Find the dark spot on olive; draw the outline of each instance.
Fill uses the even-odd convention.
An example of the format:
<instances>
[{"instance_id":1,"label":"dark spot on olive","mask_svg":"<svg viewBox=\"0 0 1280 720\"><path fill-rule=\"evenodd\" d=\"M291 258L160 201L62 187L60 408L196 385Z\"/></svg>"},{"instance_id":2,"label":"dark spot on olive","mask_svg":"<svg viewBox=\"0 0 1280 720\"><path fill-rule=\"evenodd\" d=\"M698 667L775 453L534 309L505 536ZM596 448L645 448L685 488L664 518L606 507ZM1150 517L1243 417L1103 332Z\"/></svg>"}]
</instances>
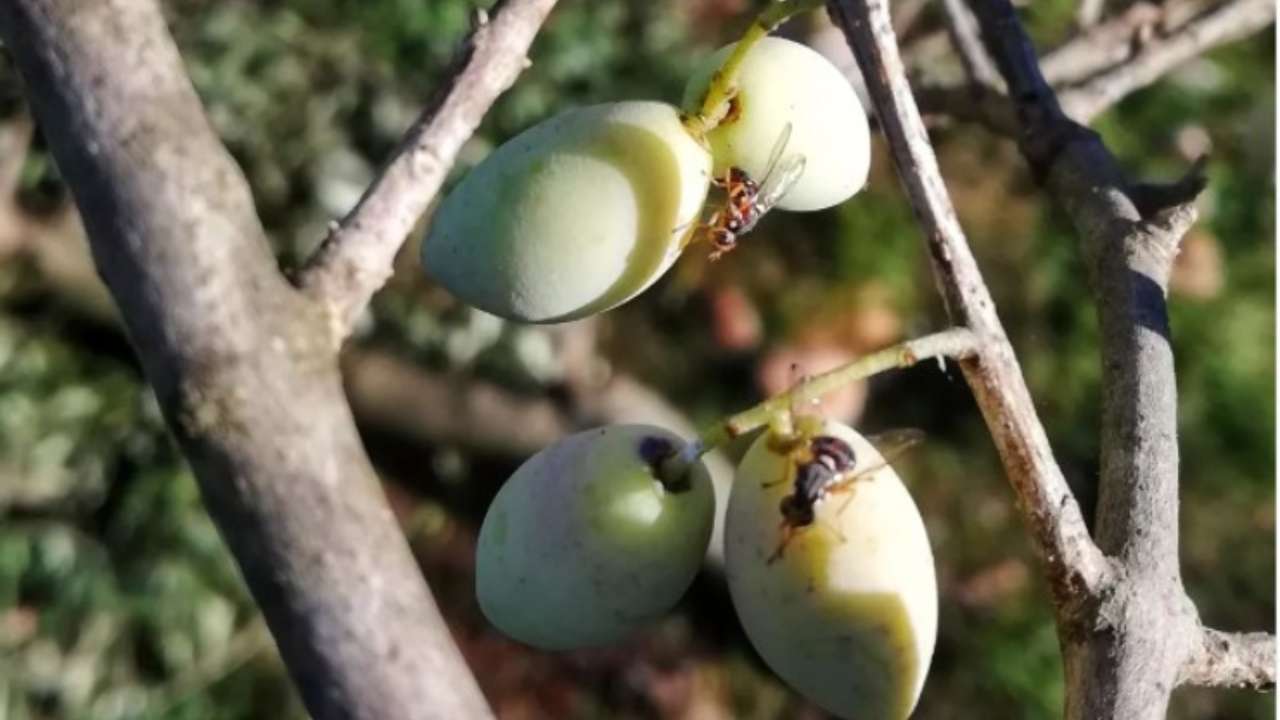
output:
<instances>
[{"instance_id":1,"label":"dark spot on olive","mask_svg":"<svg viewBox=\"0 0 1280 720\"><path fill-rule=\"evenodd\" d=\"M730 124L738 120L742 113L741 101L737 95L729 100L729 109L724 118L722 119L721 124Z\"/></svg>"},{"instance_id":2,"label":"dark spot on olive","mask_svg":"<svg viewBox=\"0 0 1280 720\"><path fill-rule=\"evenodd\" d=\"M660 479L661 483L668 492L678 493L683 492L692 487L688 469L684 469L677 477L669 466L664 473L663 465L677 454L677 449L674 443L667 438L656 436L647 436L641 439L638 449L640 457L649 467L653 476Z\"/></svg>"},{"instance_id":3,"label":"dark spot on olive","mask_svg":"<svg viewBox=\"0 0 1280 720\"><path fill-rule=\"evenodd\" d=\"M656 470L658 465L663 461L675 454L674 443L667 438L655 436L646 436L641 439L638 452L643 460Z\"/></svg>"}]
</instances>

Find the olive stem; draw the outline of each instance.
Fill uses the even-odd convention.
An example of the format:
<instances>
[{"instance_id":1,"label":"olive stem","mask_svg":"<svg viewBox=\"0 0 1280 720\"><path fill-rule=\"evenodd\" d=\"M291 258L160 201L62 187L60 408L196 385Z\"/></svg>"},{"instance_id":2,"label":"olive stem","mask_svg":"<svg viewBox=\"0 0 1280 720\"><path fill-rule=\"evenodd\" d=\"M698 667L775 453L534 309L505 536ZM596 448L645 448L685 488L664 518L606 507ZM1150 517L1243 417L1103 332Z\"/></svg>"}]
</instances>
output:
<instances>
[{"instance_id":1,"label":"olive stem","mask_svg":"<svg viewBox=\"0 0 1280 720\"><path fill-rule=\"evenodd\" d=\"M701 456L713 449L703 444L701 438L697 438L686 444L677 452L670 455L661 461L656 467L657 478L668 491L675 491L679 488L688 486L688 473Z\"/></svg>"},{"instance_id":2,"label":"olive stem","mask_svg":"<svg viewBox=\"0 0 1280 720\"><path fill-rule=\"evenodd\" d=\"M757 16L736 44L733 50L713 75L697 111L682 117L682 122L687 130L700 141L705 138L706 133L718 126L728 114L730 101L737 92L737 78L742 64L751 49L781 23L799 13L820 8L825 0L779 0L770 5Z\"/></svg>"},{"instance_id":3,"label":"olive stem","mask_svg":"<svg viewBox=\"0 0 1280 720\"><path fill-rule=\"evenodd\" d=\"M962 360L976 356L980 339L972 330L957 327L897 344L864 356L828 371L797 383L789 390L736 414L709 428L658 464L657 477L668 487L683 481L689 469L699 458L735 438L764 426L779 418L788 416L792 408L845 386L888 370L909 367L929 358L948 358Z\"/></svg>"},{"instance_id":4,"label":"olive stem","mask_svg":"<svg viewBox=\"0 0 1280 720\"><path fill-rule=\"evenodd\" d=\"M929 358L951 358L957 360L975 357L981 340L972 330L958 327L899 343L800 382L787 391L740 412L709 428L659 464L657 474L664 484L670 485L682 481L689 469L701 456L741 435L769 424L777 418L787 416L793 408L844 386L887 370L909 367Z\"/></svg>"},{"instance_id":5,"label":"olive stem","mask_svg":"<svg viewBox=\"0 0 1280 720\"><path fill-rule=\"evenodd\" d=\"M973 332L964 328L955 328L907 341L881 350L800 382L787 391L733 416L700 434L697 443L703 446L703 452L769 423L774 418L823 395L852 383L890 369L909 367L924 359L949 357L955 359L964 359L975 354L979 340Z\"/></svg>"}]
</instances>

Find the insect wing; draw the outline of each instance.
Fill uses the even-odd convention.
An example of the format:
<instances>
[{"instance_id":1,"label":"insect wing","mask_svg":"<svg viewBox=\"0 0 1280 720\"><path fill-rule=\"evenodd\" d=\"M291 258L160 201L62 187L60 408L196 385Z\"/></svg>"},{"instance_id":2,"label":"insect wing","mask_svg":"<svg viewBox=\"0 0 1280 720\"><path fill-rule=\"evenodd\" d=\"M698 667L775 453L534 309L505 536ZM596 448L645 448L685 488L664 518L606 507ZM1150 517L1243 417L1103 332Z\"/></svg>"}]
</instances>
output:
<instances>
[{"instance_id":1,"label":"insect wing","mask_svg":"<svg viewBox=\"0 0 1280 720\"><path fill-rule=\"evenodd\" d=\"M792 133L792 125L789 121L784 127L770 152L770 156L759 182L759 189L755 203L759 215L763 215L781 200L799 178L803 171L805 160L803 155L792 155L782 159Z\"/></svg>"},{"instance_id":2,"label":"insect wing","mask_svg":"<svg viewBox=\"0 0 1280 720\"><path fill-rule=\"evenodd\" d=\"M918 429L910 428L900 428L886 431L866 438L877 450L884 459L886 464L891 463L902 457L907 452L924 441L926 436L924 432Z\"/></svg>"},{"instance_id":3,"label":"insect wing","mask_svg":"<svg viewBox=\"0 0 1280 720\"><path fill-rule=\"evenodd\" d=\"M856 467L831 486L828 492L839 492L860 480L871 476L890 465L924 440L925 435L922 431L914 429L896 429L866 438L874 446L881 455L880 459L864 467Z\"/></svg>"},{"instance_id":4,"label":"insect wing","mask_svg":"<svg viewBox=\"0 0 1280 720\"><path fill-rule=\"evenodd\" d=\"M760 217L771 210L791 189L802 176L806 161L803 155L796 154L787 157L779 162L762 184L756 200L756 206Z\"/></svg>"},{"instance_id":5,"label":"insect wing","mask_svg":"<svg viewBox=\"0 0 1280 720\"><path fill-rule=\"evenodd\" d=\"M792 125L789 121L783 129L770 152L770 155L759 181L762 186L768 183L776 170L791 136L792 129Z\"/></svg>"}]
</instances>

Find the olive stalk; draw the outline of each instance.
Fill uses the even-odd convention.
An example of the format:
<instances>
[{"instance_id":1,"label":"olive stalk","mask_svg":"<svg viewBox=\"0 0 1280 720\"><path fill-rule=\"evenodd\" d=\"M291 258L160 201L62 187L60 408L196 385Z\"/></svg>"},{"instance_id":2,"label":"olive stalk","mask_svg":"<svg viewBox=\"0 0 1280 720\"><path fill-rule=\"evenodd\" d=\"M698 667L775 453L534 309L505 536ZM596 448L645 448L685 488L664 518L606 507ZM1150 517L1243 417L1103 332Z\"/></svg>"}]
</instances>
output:
<instances>
[{"instance_id":1,"label":"olive stalk","mask_svg":"<svg viewBox=\"0 0 1280 720\"><path fill-rule=\"evenodd\" d=\"M975 355L979 342L978 336L966 328L954 328L893 345L797 383L788 390L727 418L704 431L661 465L659 474L664 480L681 478L692 464L703 455L741 435L788 417L792 408L800 406L840 388L887 370L910 367L923 360L934 358L962 359Z\"/></svg>"},{"instance_id":2,"label":"olive stalk","mask_svg":"<svg viewBox=\"0 0 1280 720\"><path fill-rule=\"evenodd\" d=\"M729 113L729 102L736 93L738 75L743 62L752 48L779 25L797 14L822 7L825 0L779 0L769 6L756 17L714 75L696 112L682 116L682 122L687 130L697 139L702 141L707 133L719 125Z\"/></svg>"}]
</instances>

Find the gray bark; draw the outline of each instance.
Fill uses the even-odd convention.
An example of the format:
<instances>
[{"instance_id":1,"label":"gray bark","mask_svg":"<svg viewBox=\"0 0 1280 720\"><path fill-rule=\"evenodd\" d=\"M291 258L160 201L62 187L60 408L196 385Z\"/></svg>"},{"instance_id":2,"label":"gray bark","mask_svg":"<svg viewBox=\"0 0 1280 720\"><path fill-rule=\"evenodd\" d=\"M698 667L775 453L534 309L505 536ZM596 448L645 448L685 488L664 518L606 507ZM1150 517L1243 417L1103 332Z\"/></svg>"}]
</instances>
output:
<instances>
[{"instance_id":1,"label":"gray bark","mask_svg":"<svg viewBox=\"0 0 1280 720\"><path fill-rule=\"evenodd\" d=\"M84 217L95 261L113 296L171 427L195 471L208 507L235 555L309 709L317 718L485 717L489 712L426 588L356 434L338 371L337 350L355 318L389 271L391 258L484 111L522 68L527 47L554 0L513 0L472 36L453 79L413 127L383 173L300 275L300 291L278 273L240 173L209 127L153 0L12 0L0 6L0 31L27 82L36 115ZM901 64L886 1L831 0L829 9L856 52L910 202L925 233L940 290L953 317L979 339L974 355L961 363L997 446L1050 583L1066 663L1069 718L1161 718L1177 683L1264 688L1274 686L1275 640L1266 633L1230 634L1203 628L1182 586L1177 558L1177 463L1175 378L1164 297L1171 258L1195 214L1190 202L1204 185L1197 171L1170 185L1131 183L1095 135L1066 117L1007 1L976 2L984 43L1009 90L1009 98L988 93L977 115L1016 135L1031 167L1077 225L1098 296L1105 384L1103 466L1095 537L1091 537L1051 452L989 293L956 218ZM1232 0L1102 73L1126 93L1184 58L1272 21L1275 6L1257 0ZM575 388L603 416L649 397L624 383L611 389ZM539 420L536 433L518 442L535 446L567 421L543 407L503 401L500 412ZM965 26L966 56L975 68L984 61ZM472 395L466 405L490 409L490 400Z\"/></svg>"},{"instance_id":2,"label":"gray bark","mask_svg":"<svg viewBox=\"0 0 1280 720\"><path fill-rule=\"evenodd\" d=\"M83 216L98 269L113 295L170 426L195 470L205 502L234 554L310 712L317 718L478 718L490 713L452 640L392 514L354 427L343 393L326 311L287 283L277 269L240 171L212 132L153 0L13 0L0 5L0 33L15 57L38 120Z\"/></svg>"},{"instance_id":3,"label":"gray bark","mask_svg":"<svg viewBox=\"0 0 1280 720\"><path fill-rule=\"evenodd\" d=\"M980 22L982 39L1008 90L1008 101L988 93L982 109L968 112L1015 136L1033 171L1076 224L1093 278L1103 340L1102 474L1094 537L1085 531L1076 502L1053 459L983 281L956 220L898 55L885 0L830 0L830 11L856 55L907 195L926 236L939 286L952 317L985 339L976 361L961 364L994 438L1047 573L1055 608L1066 673L1066 716L1072 720L1164 718L1172 690L1181 682L1264 687L1274 683L1275 638L1266 634L1231 636L1201 627L1195 608L1183 589L1178 558L1178 467L1176 378L1164 295L1180 238L1195 220L1194 198L1204 187L1199 165L1178 182L1165 185L1129 182L1096 134L1070 120L1040 70L1036 55L1008 0L977 0L973 5ZM1275 15L1252 0L1236 0L1187 24L1182 33L1137 55L1131 64L1108 71L1113 79L1173 66L1188 50L1251 31ZM959 51L970 56L977 52L967 44Z\"/></svg>"}]
</instances>

